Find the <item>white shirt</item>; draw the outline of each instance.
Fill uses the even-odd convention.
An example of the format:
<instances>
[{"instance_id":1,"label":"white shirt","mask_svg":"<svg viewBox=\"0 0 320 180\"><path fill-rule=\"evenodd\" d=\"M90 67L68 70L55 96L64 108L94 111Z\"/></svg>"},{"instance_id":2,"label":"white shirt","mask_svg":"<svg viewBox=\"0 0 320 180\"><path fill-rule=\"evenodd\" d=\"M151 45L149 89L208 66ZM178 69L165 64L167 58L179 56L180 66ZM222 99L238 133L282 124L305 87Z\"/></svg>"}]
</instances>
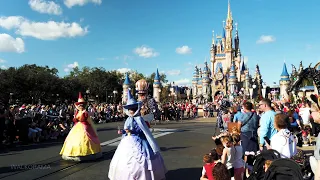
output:
<instances>
[{"instance_id":1,"label":"white shirt","mask_svg":"<svg viewBox=\"0 0 320 180\"><path fill-rule=\"evenodd\" d=\"M306 125L310 124L310 112L311 108L300 108L299 113L299 114L301 117L304 125Z\"/></svg>"},{"instance_id":2,"label":"white shirt","mask_svg":"<svg viewBox=\"0 0 320 180\"><path fill-rule=\"evenodd\" d=\"M271 148L279 152L280 153L282 158L290 158L296 154L297 152L297 141L288 129L282 129L274 135L270 140L271 140Z\"/></svg>"}]
</instances>

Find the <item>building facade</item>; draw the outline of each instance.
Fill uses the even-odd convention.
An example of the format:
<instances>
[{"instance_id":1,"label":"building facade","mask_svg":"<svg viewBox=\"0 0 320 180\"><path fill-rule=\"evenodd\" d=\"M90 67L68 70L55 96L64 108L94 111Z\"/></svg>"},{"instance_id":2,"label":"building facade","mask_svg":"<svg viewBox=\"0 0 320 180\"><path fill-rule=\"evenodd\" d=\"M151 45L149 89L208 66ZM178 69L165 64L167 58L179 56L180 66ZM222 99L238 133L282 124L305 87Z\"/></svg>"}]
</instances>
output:
<instances>
[{"instance_id":1,"label":"building facade","mask_svg":"<svg viewBox=\"0 0 320 180\"><path fill-rule=\"evenodd\" d=\"M219 35L215 35L214 30L213 32L212 43L210 49L210 66L206 61L203 69L196 67L193 74L192 85L192 93L193 99L203 98L208 100L211 96L213 100L217 95L229 95L236 94L240 92L240 90L244 91L249 92L249 88L251 88L252 84L256 84L257 87L261 87L262 83L262 77L260 73L259 67L257 64L257 70L255 75L253 78L249 73L249 71L245 64L244 59L241 53L240 46L240 41L238 29L238 24L233 22L233 19L231 9L230 2L228 2L227 18L223 22L222 33ZM261 90L261 88L256 88L255 91Z\"/></svg>"}]
</instances>

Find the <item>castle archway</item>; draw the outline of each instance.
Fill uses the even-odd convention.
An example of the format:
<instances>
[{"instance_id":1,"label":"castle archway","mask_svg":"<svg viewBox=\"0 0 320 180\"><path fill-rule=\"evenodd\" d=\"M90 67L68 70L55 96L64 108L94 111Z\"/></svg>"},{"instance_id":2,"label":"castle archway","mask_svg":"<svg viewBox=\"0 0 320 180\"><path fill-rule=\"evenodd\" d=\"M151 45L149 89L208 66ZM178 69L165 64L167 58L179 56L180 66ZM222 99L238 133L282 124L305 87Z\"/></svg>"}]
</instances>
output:
<instances>
[{"instance_id":1,"label":"castle archway","mask_svg":"<svg viewBox=\"0 0 320 180\"><path fill-rule=\"evenodd\" d=\"M217 90L214 94L214 98L218 97L219 96L223 96L224 95L223 92L218 90L218 92Z\"/></svg>"}]
</instances>

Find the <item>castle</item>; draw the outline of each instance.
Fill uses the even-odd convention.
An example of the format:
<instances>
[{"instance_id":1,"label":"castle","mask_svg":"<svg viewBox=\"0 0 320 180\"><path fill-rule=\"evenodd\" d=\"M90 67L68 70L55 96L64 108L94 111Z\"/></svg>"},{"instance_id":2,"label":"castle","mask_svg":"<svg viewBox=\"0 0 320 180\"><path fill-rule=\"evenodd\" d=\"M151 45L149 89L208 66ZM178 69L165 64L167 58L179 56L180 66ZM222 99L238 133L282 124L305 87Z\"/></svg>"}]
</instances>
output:
<instances>
[{"instance_id":1,"label":"castle","mask_svg":"<svg viewBox=\"0 0 320 180\"><path fill-rule=\"evenodd\" d=\"M245 64L243 57L240 50L240 41L238 29L238 24L233 22L232 14L230 4L228 1L228 8L226 21L223 21L222 35L215 35L213 31L212 44L210 50L210 66L206 61L202 70L196 66L193 74L192 85L192 91L193 99L197 99L199 98L208 100L212 97L213 100L219 94L227 95L238 94L240 91L245 94L250 94L249 89L254 85L258 89L254 88L255 93L259 94L261 90L262 82L259 66L257 64L254 78L249 73L249 71ZM235 24L235 33L234 30L234 26Z\"/></svg>"}]
</instances>

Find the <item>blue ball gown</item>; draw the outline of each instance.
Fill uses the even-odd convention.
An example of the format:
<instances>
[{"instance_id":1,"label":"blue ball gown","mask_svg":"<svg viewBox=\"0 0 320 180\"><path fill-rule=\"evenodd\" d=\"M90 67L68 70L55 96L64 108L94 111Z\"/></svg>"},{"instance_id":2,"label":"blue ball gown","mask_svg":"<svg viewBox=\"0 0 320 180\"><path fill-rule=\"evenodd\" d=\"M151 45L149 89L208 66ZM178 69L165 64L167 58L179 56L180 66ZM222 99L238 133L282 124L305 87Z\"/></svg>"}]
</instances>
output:
<instances>
[{"instance_id":1,"label":"blue ball gown","mask_svg":"<svg viewBox=\"0 0 320 180\"><path fill-rule=\"evenodd\" d=\"M163 159L158 149L152 147L157 146L153 137L150 138L151 133L149 129L143 119L139 115L139 117L130 117L125 121L124 129L129 129L131 133L127 134L123 129L123 137L111 161L108 176L111 180L164 180L167 171L165 167ZM154 142L151 142L152 145L150 145L150 140ZM146 130L150 132L145 133ZM144 127L139 127L142 125Z\"/></svg>"}]
</instances>

